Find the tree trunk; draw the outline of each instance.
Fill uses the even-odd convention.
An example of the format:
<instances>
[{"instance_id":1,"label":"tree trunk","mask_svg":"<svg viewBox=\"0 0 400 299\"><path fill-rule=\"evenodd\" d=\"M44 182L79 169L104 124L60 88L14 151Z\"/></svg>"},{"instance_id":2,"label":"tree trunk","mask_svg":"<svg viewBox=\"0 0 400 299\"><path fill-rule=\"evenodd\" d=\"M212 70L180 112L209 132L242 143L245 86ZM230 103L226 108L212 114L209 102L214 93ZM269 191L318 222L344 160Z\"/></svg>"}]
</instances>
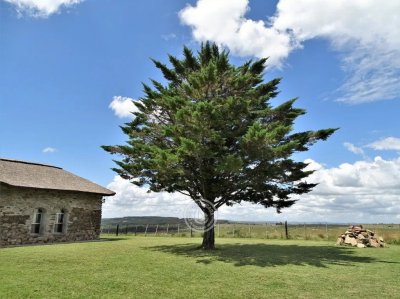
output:
<instances>
[{"instance_id":1,"label":"tree trunk","mask_svg":"<svg viewBox=\"0 0 400 299\"><path fill-rule=\"evenodd\" d=\"M201 248L205 250L211 250L215 249L215 242L214 221L214 211L209 211L205 212L205 218L204 231L203 240Z\"/></svg>"}]
</instances>

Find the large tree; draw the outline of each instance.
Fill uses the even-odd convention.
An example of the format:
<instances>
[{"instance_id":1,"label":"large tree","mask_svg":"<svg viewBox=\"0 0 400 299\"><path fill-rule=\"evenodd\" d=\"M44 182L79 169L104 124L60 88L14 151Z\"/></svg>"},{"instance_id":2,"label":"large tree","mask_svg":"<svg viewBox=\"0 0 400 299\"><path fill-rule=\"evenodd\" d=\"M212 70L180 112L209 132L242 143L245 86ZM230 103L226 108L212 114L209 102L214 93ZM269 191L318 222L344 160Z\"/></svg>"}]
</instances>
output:
<instances>
[{"instance_id":1,"label":"large tree","mask_svg":"<svg viewBox=\"0 0 400 299\"><path fill-rule=\"evenodd\" d=\"M229 63L228 53L214 44L204 43L196 55L189 49L184 46L182 59L169 55L170 67L153 59L155 66L160 69L166 81L165 84L152 80L153 87L144 84L144 96L138 101L134 102L138 109L132 121L121 127L128 139L127 144L114 146L102 146L109 153L122 155L121 160L115 161L118 167L114 169L120 176L139 186L146 185L153 192L178 192L190 196L204 213L205 225L202 248L207 249L214 249L214 213L219 207L244 202L260 204L267 208L274 207L279 213L282 208L290 207L297 200L292 196L310 192L315 185L303 180L313 172L305 170L307 163L294 161L291 157L296 152L306 151L315 141L327 139L336 129L326 129L314 131L293 132L294 121L299 116L305 114L305 110L293 107L296 98L274 106L269 103L278 95L277 89L280 79L263 82L266 59L251 60L238 67Z\"/></svg>"}]
</instances>

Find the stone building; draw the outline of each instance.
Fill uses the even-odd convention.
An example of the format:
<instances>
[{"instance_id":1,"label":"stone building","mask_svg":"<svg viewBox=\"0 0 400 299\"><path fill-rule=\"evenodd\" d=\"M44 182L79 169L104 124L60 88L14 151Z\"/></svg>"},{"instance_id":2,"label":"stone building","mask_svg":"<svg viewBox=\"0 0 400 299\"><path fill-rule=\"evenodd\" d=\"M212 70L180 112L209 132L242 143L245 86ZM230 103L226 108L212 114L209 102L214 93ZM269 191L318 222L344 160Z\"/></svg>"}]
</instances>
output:
<instances>
[{"instance_id":1,"label":"stone building","mask_svg":"<svg viewBox=\"0 0 400 299\"><path fill-rule=\"evenodd\" d=\"M90 240L98 239L100 232L102 202L104 196L113 196L114 192L66 171L59 167L36 163L0 158L0 247L12 245Z\"/></svg>"}]
</instances>

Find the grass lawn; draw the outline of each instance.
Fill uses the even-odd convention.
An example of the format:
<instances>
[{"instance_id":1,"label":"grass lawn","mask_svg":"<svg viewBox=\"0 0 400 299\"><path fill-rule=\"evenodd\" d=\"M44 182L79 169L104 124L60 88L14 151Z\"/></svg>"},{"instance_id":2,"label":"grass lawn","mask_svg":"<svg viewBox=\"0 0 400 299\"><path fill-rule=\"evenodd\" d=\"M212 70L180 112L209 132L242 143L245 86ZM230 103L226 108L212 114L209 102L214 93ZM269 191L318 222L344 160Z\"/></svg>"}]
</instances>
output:
<instances>
[{"instance_id":1,"label":"grass lawn","mask_svg":"<svg viewBox=\"0 0 400 299\"><path fill-rule=\"evenodd\" d=\"M146 237L130 236L101 242L20 247L0 249L0 298L348 298L352 296L359 297L400 298L400 246L392 245L388 248L375 249L371 248L361 249L335 246L330 242L319 241L240 239L217 239L218 251L206 252L195 249L201 240L197 238Z\"/></svg>"}]
</instances>

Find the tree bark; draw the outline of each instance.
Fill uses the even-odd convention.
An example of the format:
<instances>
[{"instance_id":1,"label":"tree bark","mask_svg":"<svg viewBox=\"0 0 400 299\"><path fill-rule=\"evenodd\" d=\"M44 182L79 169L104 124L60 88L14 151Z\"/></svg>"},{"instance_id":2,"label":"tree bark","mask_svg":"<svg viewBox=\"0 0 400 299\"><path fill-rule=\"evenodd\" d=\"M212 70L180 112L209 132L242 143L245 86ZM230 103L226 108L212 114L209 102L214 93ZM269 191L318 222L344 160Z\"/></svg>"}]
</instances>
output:
<instances>
[{"instance_id":1,"label":"tree bark","mask_svg":"<svg viewBox=\"0 0 400 299\"><path fill-rule=\"evenodd\" d=\"M201 248L205 250L211 250L215 249L215 240L214 219L214 211L208 211L204 213L205 215L205 220L204 229L203 240Z\"/></svg>"}]
</instances>

